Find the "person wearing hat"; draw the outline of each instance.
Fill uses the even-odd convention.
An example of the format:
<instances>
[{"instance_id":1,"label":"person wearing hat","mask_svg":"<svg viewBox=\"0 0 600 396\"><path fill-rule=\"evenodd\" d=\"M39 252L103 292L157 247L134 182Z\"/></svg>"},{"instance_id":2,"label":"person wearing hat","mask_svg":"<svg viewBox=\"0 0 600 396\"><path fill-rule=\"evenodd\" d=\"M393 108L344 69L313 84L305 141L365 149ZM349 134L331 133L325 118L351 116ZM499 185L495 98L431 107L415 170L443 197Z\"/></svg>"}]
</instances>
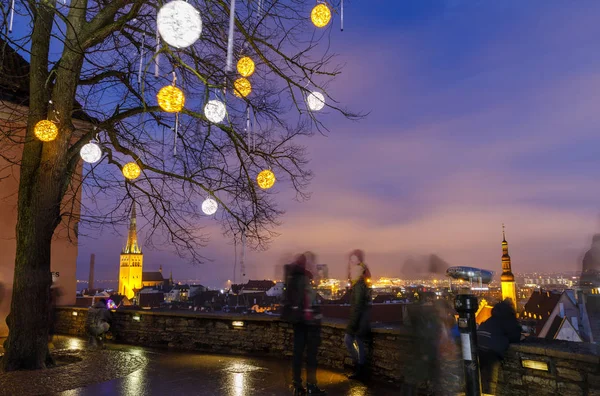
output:
<instances>
[{"instance_id":1,"label":"person wearing hat","mask_svg":"<svg viewBox=\"0 0 600 396\"><path fill-rule=\"evenodd\" d=\"M351 310L349 323L346 329L345 344L354 364L355 371L347 377L351 379L363 379L365 375L366 354L365 345L365 339L369 332L369 319L371 299L370 289L369 284L371 275L369 270L364 261L365 254L362 250L356 249L349 256L349 271L351 288L350 295Z\"/></svg>"}]
</instances>

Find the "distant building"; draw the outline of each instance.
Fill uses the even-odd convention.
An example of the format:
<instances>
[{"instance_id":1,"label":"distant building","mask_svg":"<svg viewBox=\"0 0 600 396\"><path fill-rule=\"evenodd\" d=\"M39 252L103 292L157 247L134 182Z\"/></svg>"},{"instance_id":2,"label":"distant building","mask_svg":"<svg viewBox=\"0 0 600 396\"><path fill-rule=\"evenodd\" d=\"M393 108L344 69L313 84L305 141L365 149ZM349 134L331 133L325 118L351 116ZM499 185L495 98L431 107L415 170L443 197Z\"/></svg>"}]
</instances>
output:
<instances>
[{"instance_id":1,"label":"distant building","mask_svg":"<svg viewBox=\"0 0 600 396\"><path fill-rule=\"evenodd\" d=\"M282 297L285 289L285 285L284 282L276 282L274 286L273 286L268 290L266 291L266 295L270 297Z\"/></svg>"},{"instance_id":2,"label":"distant building","mask_svg":"<svg viewBox=\"0 0 600 396\"><path fill-rule=\"evenodd\" d=\"M535 324L535 335L539 338L562 340L580 342L585 341L589 341L589 322L586 318L585 305L578 303L573 290L567 290L561 293L543 290L533 292L529 300L524 307L522 317L527 320L533 320Z\"/></svg>"},{"instance_id":3,"label":"distant building","mask_svg":"<svg viewBox=\"0 0 600 396\"><path fill-rule=\"evenodd\" d=\"M158 308L163 303L165 299L163 291L155 288L150 287L146 287L137 292L137 305L141 307L150 308Z\"/></svg>"},{"instance_id":4,"label":"distant building","mask_svg":"<svg viewBox=\"0 0 600 396\"><path fill-rule=\"evenodd\" d=\"M245 284L235 284L231 286L231 292L234 294L265 293L277 283L271 280L250 280Z\"/></svg>"},{"instance_id":5,"label":"distant building","mask_svg":"<svg viewBox=\"0 0 600 396\"><path fill-rule=\"evenodd\" d=\"M502 273L501 278L502 300L510 299L516 312L518 312L517 305L517 294L515 278L512 272L511 263L511 259L508 252L508 244L505 237L504 225L503 225L502 258Z\"/></svg>"},{"instance_id":6,"label":"distant building","mask_svg":"<svg viewBox=\"0 0 600 396\"><path fill-rule=\"evenodd\" d=\"M127 241L125 246L120 256L119 284L117 294L126 295L131 301L138 292L144 288L157 288L165 291L172 283L172 272L169 280L163 278L162 271L162 264L159 268L159 271L153 271L143 272L143 255L142 250L138 242L137 231L136 206L135 202L132 203L131 215Z\"/></svg>"}]
</instances>

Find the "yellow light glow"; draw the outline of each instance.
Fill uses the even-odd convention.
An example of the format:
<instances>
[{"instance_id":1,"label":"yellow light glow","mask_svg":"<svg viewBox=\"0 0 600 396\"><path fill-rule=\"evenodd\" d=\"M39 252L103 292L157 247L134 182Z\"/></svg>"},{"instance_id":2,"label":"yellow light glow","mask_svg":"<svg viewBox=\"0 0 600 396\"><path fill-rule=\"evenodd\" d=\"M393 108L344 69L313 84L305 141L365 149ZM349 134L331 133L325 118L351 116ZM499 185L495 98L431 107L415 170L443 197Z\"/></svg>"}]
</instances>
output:
<instances>
[{"instance_id":1,"label":"yellow light glow","mask_svg":"<svg viewBox=\"0 0 600 396\"><path fill-rule=\"evenodd\" d=\"M258 174L257 178L257 182L258 186L262 189L270 189L275 184L276 180L274 173L270 170L263 170Z\"/></svg>"},{"instance_id":2,"label":"yellow light glow","mask_svg":"<svg viewBox=\"0 0 600 396\"><path fill-rule=\"evenodd\" d=\"M252 75L254 73L255 69L255 64L251 58L246 56L239 59L239 60L237 64L237 69L239 73L242 77L248 77Z\"/></svg>"},{"instance_id":3,"label":"yellow light glow","mask_svg":"<svg viewBox=\"0 0 600 396\"><path fill-rule=\"evenodd\" d=\"M233 321L232 324L233 327L242 327L244 326L244 322L242 321Z\"/></svg>"},{"instance_id":4,"label":"yellow light glow","mask_svg":"<svg viewBox=\"0 0 600 396\"><path fill-rule=\"evenodd\" d=\"M331 19L331 12L328 6L322 3L316 5L311 12L311 20L314 25L319 28L325 27L329 23Z\"/></svg>"},{"instance_id":5,"label":"yellow light glow","mask_svg":"<svg viewBox=\"0 0 600 396\"><path fill-rule=\"evenodd\" d=\"M248 96L251 92L252 91L252 87L250 81L243 77L238 79L234 82L234 92L235 96L240 97L240 98Z\"/></svg>"},{"instance_id":6,"label":"yellow light glow","mask_svg":"<svg viewBox=\"0 0 600 396\"><path fill-rule=\"evenodd\" d=\"M166 86L161 88L157 94L157 98L159 107L163 110L167 112L178 112L182 110L184 106L185 102L185 97L183 92L178 88L174 86Z\"/></svg>"},{"instance_id":7,"label":"yellow light glow","mask_svg":"<svg viewBox=\"0 0 600 396\"><path fill-rule=\"evenodd\" d=\"M52 122L48 120L42 120L35 124L34 131L36 137L40 140L44 142L49 142L55 140L58 134L58 129L56 125Z\"/></svg>"},{"instance_id":8,"label":"yellow light glow","mask_svg":"<svg viewBox=\"0 0 600 396\"><path fill-rule=\"evenodd\" d=\"M125 178L130 179L128 180L133 180L139 177L141 173L141 170L139 166L134 162L129 162L123 166L122 172Z\"/></svg>"},{"instance_id":9,"label":"yellow light glow","mask_svg":"<svg viewBox=\"0 0 600 396\"><path fill-rule=\"evenodd\" d=\"M522 367L527 368L533 369L535 370L548 371L548 365L546 362L530 360L522 360Z\"/></svg>"},{"instance_id":10,"label":"yellow light glow","mask_svg":"<svg viewBox=\"0 0 600 396\"><path fill-rule=\"evenodd\" d=\"M133 320L139 322L141 319L142 318L138 315L134 315L132 318Z\"/></svg>"},{"instance_id":11,"label":"yellow light glow","mask_svg":"<svg viewBox=\"0 0 600 396\"><path fill-rule=\"evenodd\" d=\"M72 314L74 316L78 316L78 313L75 311L73 311Z\"/></svg>"}]
</instances>

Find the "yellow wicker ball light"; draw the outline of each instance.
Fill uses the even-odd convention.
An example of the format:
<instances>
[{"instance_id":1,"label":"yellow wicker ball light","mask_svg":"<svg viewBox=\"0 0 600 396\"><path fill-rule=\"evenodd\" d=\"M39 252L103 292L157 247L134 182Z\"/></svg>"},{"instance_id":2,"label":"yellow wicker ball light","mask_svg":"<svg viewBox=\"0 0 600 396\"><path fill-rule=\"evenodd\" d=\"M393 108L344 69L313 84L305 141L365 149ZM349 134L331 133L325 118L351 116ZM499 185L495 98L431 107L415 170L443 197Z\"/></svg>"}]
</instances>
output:
<instances>
[{"instance_id":1,"label":"yellow wicker ball light","mask_svg":"<svg viewBox=\"0 0 600 396\"><path fill-rule=\"evenodd\" d=\"M141 168L134 162L129 162L123 166L122 172L125 178L130 179L128 180L133 180L139 177L141 173Z\"/></svg>"},{"instance_id":2,"label":"yellow wicker ball light","mask_svg":"<svg viewBox=\"0 0 600 396\"><path fill-rule=\"evenodd\" d=\"M242 98L247 96L251 93L252 89L252 88L251 84L249 80L245 78L238 78L234 83L234 93L236 97Z\"/></svg>"},{"instance_id":3,"label":"yellow wicker ball light","mask_svg":"<svg viewBox=\"0 0 600 396\"><path fill-rule=\"evenodd\" d=\"M238 61L237 66L238 73L243 77L248 77L252 75L254 73L255 69L255 64L253 60L249 57L245 56L247 57L243 57Z\"/></svg>"},{"instance_id":4,"label":"yellow wicker ball light","mask_svg":"<svg viewBox=\"0 0 600 396\"><path fill-rule=\"evenodd\" d=\"M35 136L40 140L44 142L49 142L55 140L58 135L58 129L56 125L52 121L46 120L42 120L35 124L34 130Z\"/></svg>"},{"instance_id":5,"label":"yellow wicker ball light","mask_svg":"<svg viewBox=\"0 0 600 396\"><path fill-rule=\"evenodd\" d=\"M262 189L270 189L275 184L276 180L274 173L270 170L263 170L258 174L257 178L257 182L258 186Z\"/></svg>"},{"instance_id":6,"label":"yellow wicker ball light","mask_svg":"<svg viewBox=\"0 0 600 396\"><path fill-rule=\"evenodd\" d=\"M183 92L178 88L174 86L169 85L161 88L157 94L157 98L159 107L164 111L174 113L179 112L183 109L185 102L185 97Z\"/></svg>"},{"instance_id":7,"label":"yellow wicker ball light","mask_svg":"<svg viewBox=\"0 0 600 396\"><path fill-rule=\"evenodd\" d=\"M311 20L314 25L319 28L323 28L330 22L331 18L331 12L329 8L326 4L320 3L313 8L311 12Z\"/></svg>"}]
</instances>

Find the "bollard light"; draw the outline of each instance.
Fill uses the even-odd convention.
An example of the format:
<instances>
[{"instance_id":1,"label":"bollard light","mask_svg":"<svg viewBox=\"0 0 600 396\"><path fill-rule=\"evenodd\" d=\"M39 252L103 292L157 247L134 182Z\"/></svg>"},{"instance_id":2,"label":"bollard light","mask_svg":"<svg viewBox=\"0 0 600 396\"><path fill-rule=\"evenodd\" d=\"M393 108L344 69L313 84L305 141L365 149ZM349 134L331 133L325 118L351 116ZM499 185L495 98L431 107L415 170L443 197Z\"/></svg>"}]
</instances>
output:
<instances>
[{"instance_id":1,"label":"bollard light","mask_svg":"<svg viewBox=\"0 0 600 396\"><path fill-rule=\"evenodd\" d=\"M78 316L78 312L74 311L72 312L72 316Z\"/></svg>"},{"instance_id":2,"label":"bollard light","mask_svg":"<svg viewBox=\"0 0 600 396\"><path fill-rule=\"evenodd\" d=\"M244 322L242 321L233 321L232 324L233 327L236 327L241 328L239 327L244 327Z\"/></svg>"},{"instance_id":3,"label":"bollard light","mask_svg":"<svg viewBox=\"0 0 600 396\"><path fill-rule=\"evenodd\" d=\"M522 367L536 370L545 371L549 371L547 362L531 360L524 360L526 359L522 360Z\"/></svg>"}]
</instances>

